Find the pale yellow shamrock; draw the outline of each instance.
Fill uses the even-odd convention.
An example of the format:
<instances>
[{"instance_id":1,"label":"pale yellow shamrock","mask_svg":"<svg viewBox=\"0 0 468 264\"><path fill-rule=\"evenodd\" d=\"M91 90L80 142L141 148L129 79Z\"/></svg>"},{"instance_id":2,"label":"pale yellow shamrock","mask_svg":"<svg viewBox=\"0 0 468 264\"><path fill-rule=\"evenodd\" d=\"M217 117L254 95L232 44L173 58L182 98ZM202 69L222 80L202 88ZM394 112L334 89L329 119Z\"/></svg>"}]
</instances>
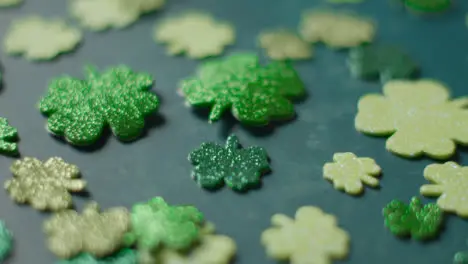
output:
<instances>
[{"instance_id":1,"label":"pale yellow shamrock","mask_svg":"<svg viewBox=\"0 0 468 264\"><path fill-rule=\"evenodd\" d=\"M453 155L456 148L455 142L466 145L468 141L468 112L465 108L468 104L468 98L462 98L451 100L448 89L440 82L428 79L413 81L398 80L387 82L383 89L384 95L376 94L369 94L362 97L358 104L358 112L354 122L357 130L367 134L379 136L390 136L386 143L386 148L393 153L406 157L417 157L424 154L436 159L446 159Z\"/></svg>"},{"instance_id":2,"label":"pale yellow shamrock","mask_svg":"<svg viewBox=\"0 0 468 264\"><path fill-rule=\"evenodd\" d=\"M260 47L266 49L267 54L271 59L278 60L283 60L287 59L298 60L311 58L313 54L312 47L295 33L284 29L277 29L279 30L266 31L259 34L258 40Z\"/></svg>"},{"instance_id":3,"label":"pale yellow shamrock","mask_svg":"<svg viewBox=\"0 0 468 264\"><path fill-rule=\"evenodd\" d=\"M267 255L277 260L284 261L289 259L291 264L330 264L333 260L344 259L348 255L350 240L348 233L337 226L337 221L334 216L324 213L321 209L311 206L305 206L298 209L294 220L283 214L277 214L273 216L271 220L273 227L264 231L261 236L261 243L266 247Z\"/></svg>"},{"instance_id":4,"label":"pale yellow shamrock","mask_svg":"<svg viewBox=\"0 0 468 264\"><path fill-rule=\"evenodd\" d=\"M121 29L129 26L138 20L142 14L148 13L159 9L163 7L166 1L167 0L71 0L70 11L73 16L78 19L83 26L94 31L102 31L111 28L116 28Z\"/></svg>"},{"instance_id":5,"label":"pale yellow shamrock","mask_svg":"<svg viewBox=\"0 0 468 264\"><path fill-rule=\"evenodd\" d=\"M424 178L434 183L423 185L420 189L420 194L427 196L439 196L437 204L443 211L454 213L462 217L468 218L468 167L462 167L454 162L447 162L443 164L433 164L426 167L424 171Z\"/></svg>"},{"instance_id":6,"label":"pale yellow shamrock","mask_svg":"<svg viewBox=\"0 0 468 264\"><path fill-rule=\"evenodd\" d=\"M364 43L368 43L372 41L375 35L376 30L375 25L372 21L366 18L362 18L348 12L340 12L325 10L312 10L304 13L302 19L299 29L300 33L305 40L313 43L322 42L330 48L348 48L358 46Z\"/></svg>"},{"instance_id":7,"label":"pale yellow shamrock","mask_svg":"<svg viewBox=\"0 0 468 264\"><path fill-rule=\"evenodd\" d=\"M354 153L335 153L333 156L333 163L326 163L323 168L323 175L325 179L332 181L335 189L340 190L344 190L347 194L356 195L361 194L364 188L362 182L370 186L375 187L379 185L379 181L376 177L381 173L381 169L372 158L358 158Z\"/></svg>"},{"instance_id":8,"label":"pale yellow shamrock","mask_svg":"<svg viewBox=\"0 0 468 264\"><path fill-rule=\"evenodd\" d=\"M211 15L204 13L195 11L191 11L175 17L170 18L155 26L153 37L156 42L168 44L168 54L175 55L185 53L188 57L198 59L217 55L221 54L226 46L234 43L235 37L234 28L228 23L215 20Z\"/></svg>"},{"instance_id":9,"label":"pale yellow shamrock","mask_svg":"<svg viewBox=\"0 0 468 264\"><path fill-rule=\"evenodd\" d=\"M0 0L0 7L8 7L18 5L24 1L22 0Z\"/></svg>"},{"instance_id":10,"label":"pale yellow shamrock","mask_svg":"<svg viewBox=\"0 0 468 264\"><path fill-rule=\"evenodd\" d=\"M78 29L68 26L63 19L47 19L35 16L20 19L13 22L4 39L4 48L6 53L13 54L23 54L27 60L50 60L62 53L75 49L82 39L82 34Z\"/></svg>"}]
</instances>

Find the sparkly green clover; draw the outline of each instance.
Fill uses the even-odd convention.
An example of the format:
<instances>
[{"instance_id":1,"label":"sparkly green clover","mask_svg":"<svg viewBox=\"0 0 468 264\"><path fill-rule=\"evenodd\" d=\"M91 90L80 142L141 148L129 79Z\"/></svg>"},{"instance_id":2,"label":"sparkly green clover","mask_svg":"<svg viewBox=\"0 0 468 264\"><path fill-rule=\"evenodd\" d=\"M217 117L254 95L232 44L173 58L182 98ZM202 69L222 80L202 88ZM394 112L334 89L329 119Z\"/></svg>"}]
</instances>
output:
<instances>
[{"instance_id":1,"label":"sparkly green clover","mask_svg":"<svg viewBox=\"0 0 468 264\"><path fill-rule=\"evenodd\" d=\"M418 240L427 240L436 237L443 223L443 211L434 203L430 203L423 206L419 198L413 197L410 202L409 206L398 200L393 200L383 209L383 213L386 225L392 233L398 236L410 236Z\"/></svg>"},{"instance_id":2,"label":"sparkly green clover","mask_svg":"<svg viewBox=\"0 0 468 264\"><path fill-rule=\"evenodd\" d=\"M125 235L124 241L127 246L136 244L141 258L150 257L155 250L162 246L169 249L180 250L186 250L198 240L200 235L200 230L203 224L204 220L203 214L196 208L192 206L173 206L169 205L160 197L155 197L147 202L137 204L133 206L131 215L132 221L132 230Z\"/></svg>"},{"instance_id":3,"label":"sparkly green clover","mask_svg":"<svg viewBox=\"0 0 468 264\"><path fill-rule=\"evenodd\" d=\"M121 250L114 254L110 256L102 258L96 258L89 254L85 253L81 254L74 258L65 260L58 261L56 264L137 264L137 254L134 250L126 248Z\"/></svg>"},{"instance_id":4,"label":"sparkly green clover","mask_svg":"<svg viewBox=\"0 0 468 264\"><path fill-rule=\"evenodd\" d=\"M48 116L47 129L55 135L62 136L73 145L89 145L95 142L102 134L105 127L109 125L114 135L124 141L133 140L141 134L145 125L144 117L156 111L159 105L158 97L149 91L153 83L152 77L146 73L136 73L126 66L118 66L107 70L100 75L93 67L87 67L87 80L81 80L66 76L53 80L49 87L47 95L43 97L39 104L40 111Z\"/></svg>"},{"instance_id":5,"label":"sparkly green clover","mask_svg":"<svg viewBox=\"0 0 468 264\"><path fill-rule=\"evenodd\" d=\"M4 118L0 118L0 152L9 155L19 155L18 148L16 141L18 140L18 136L17 129L9 125L8 121Z\"/></svg>"},{"instance_id":6,"label":"sparkly green clover","mask_svg":"<svg viewBox=\"0 0 468 264\"><path fill-rule=\"evenodd\" d=\"M452 4L452 0L401 0L405 6L415 11L426 12L438 12L443 11L449 8Z\"/></svg>"},{"instance_id":7,"label":"sparkly green clover","mask_svg":"<svg viewBox=\"0 0 468 264\"><path fill-rule=\"evenodd\" d=\"M288 62L272 62L265 66L260 65L257 55L248 53L238 53L225 59L208 61L201 66L196 77L188 78L181 83L181 91L189 104L195 107L211 107L209 122L218 121L226 110L230 109L235 118L246 125L266 125L272 120L281 120L294 118L295 112L292 100L305 95L305 87L294 69Z\"/></svg>"},{"instance_id":8,"label":"sparkly green clover","mask_svg":"<svg viewBox=\"0 0 468 264\"><path fill-rule=\"evenodd\" d=\"M225 146L210 142L202 144L200 148L190 153L188 159L195 167L191 176L204 188L211 189L216 189L226 184L232 189L236 191L244 191L251 187L258 185L260 183L262 174L270 170L269 162L267 153L265 149L256 146L243 149L240 146L238 139L234 134L228 137Z\"/></svg>"},{"instance_id":9,"label":"sparkly green clover","mask_svg":"<svg viewBox=\"0 0 468 264\"><path fill-rule=\"evenodd\" d=\"M13 238L12 234L7 228L4 222L0 220L0 263L4 261L7 258L11 251L13 246Z\"/></svg>"}]
</instances>

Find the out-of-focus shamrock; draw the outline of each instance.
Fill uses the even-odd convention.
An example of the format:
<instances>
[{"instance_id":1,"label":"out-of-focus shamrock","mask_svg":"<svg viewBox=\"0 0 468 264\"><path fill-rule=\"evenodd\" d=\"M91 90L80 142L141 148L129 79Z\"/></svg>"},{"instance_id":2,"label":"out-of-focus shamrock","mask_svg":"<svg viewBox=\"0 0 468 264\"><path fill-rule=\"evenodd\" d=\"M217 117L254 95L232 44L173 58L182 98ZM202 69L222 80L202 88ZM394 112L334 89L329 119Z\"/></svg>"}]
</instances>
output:
<instances>
[{"instance_id":1,"label":"out-of-focus shamrock","mask_svg":"<svg viewBox=\"0 0 468 264\"><path fill-rule=\"evenodd\" d=\"M40 111L48 116L47 128L51 133L63 137L73 145L89 145L95 142L102 134L104 127L109 126L115 136L124 141L130 141L140 136L145 125L145 116L155 112L159 105L158 97L149 91L153 83L152 77L146 73L137 73L125 66L118 66L107 70L100 75L94 68L88 67L86 80L81 80L66 76L56 79L50 84L47 95L43 97L39 104Z\"/></svg>"},{"instance_id":2,"label":"out-of-focus shamrock","mask_svg":"<svg viewBox=\"0 0 468 264\"><path fill-rule=\"evenodd\" d=\"M18 5L24 1L22 0L0 0L0 7L9 7L13 6Z\"/></svg>"},{"instance_id":3,"label":"out-of-focus shamrock","mask_svg":"<svg viewBox=\"0 0 468 264\"><path fill-rule=\"evenodd\" d=\"M430 203L423 206L419 198L413 197L409 205L407 205L401 201L397 200L393 200L383 209L383 213L386 225L392 233L398 236L410 236L418 240L425 240L433 238L437 236L442 225L443 221L443 212L435 203Z\"/></svg>"},{"instance_id":4,"label":"out-of-focus shamrock","mask_svg":"<svg viewBox=\"0 0 468 264\"><path fill-rule=\"evenodd\" d=\"M236 191L244 191L251 187L258 185L260 183L262 174L266 172L270 169L268 157L267 153L265 149L257 146L242 149L239 143L238 139L234 134L228 137L225 147L212 142L203 143L199 148L191 152L188 158L191 163L195 166L193 171L192 176L198 183L201 186L208 189L216 189L226 184L232 189Z\"/></svg>"},{"instance_id":5,"label":"out-of-focus shamrock","mask_svg":"<svg viewBox=\"0 0 468 264\"><path fill-rule=\"evenodd\" d=\"M299 60L308 59L313 56L313 49L311 46L295 33L285 29L279 29L275 30L267 31L261 33L258 38L259 45L266 50L267 55L272 59L277 60Z\"/></svg>"},{"instance_id":6,"label":"out-of-focus shamrock","mask_svg":"<svg viewBox=\"0 0 468 264\"><path fill-rule=\"evenodd\" d=\"M67 210L56 213L53 217L45 221L43 227L45 233L48 238L48 247L58 257L66 259L75 257L82 253L88 253L97 258L102 258L111 255L116 252L122 247L124 235L129 231L131 222L130 215L126 208L120 207L111 208L101 213L97 203L92 202L87 204L81 215L73 210Z\"/></svg>"},{"instance_id":7,"label":"out-of-focus shamrock","mask_svg":"<svg viewBox=\"0 0 468 264\"><path fill-rule=\"evenodd\" d=\"M84 180L76 179L80 174L78 168L74 165L66 163L63 159L56 157L50 158L44 163L39 160L34 158L27 157L16 161L11 165L10 169L14 177L5 182L4 187L14 201L18 203L28 203L34 208L38 210L49 210L56 211L68 208L72 205L72 198L69 192L78 192L84 190L86 183Z\"/></svg>"},{"instance_id":8,"label":"out-of-focus shamrock","mask_svg":"<svg viewBox=\"0 0 468 264\"><path fill-rule=\"evenodd\" d=\"M0 263L4 263L3 262L9 255L10 254L13 247L13 236L11 232L8 229L3 221L0 221Z\"/></svg>"},{"instance_id":9,"label":"out-of-focus shamrock","mask_svg":"<svg viewBox=\"0 0 468 264\"><path fill-rule=\"evenodd\" d=\"M62 260L55 263L56 264L137 264L137 252L131 249L125 248L110 256L102 258L97 258L87 253L83 253L74 258L66 260Z\"/></svg>"},{"instance_id":10,"label":"out-of-focus shamrock","mask_svg":"<svg viewBox=\"0 0 468 264\"><path fill-rule=\"evenodd\" d=\"M0 118L0 152L5 154L12 155L19 155L18 148L16 141L18 140L18 136L17 129L11 126L5 118ZM0 83L1 81L1 74L0 76Z\"/></svg>"},{"instance_id":11,"label":"out-of-focus shamrock","mask_svg":"<svg viewBox=\"0 0 468 264\"><path fill-rule=\"evenodd\" d=\"M468 251L463 251L465 252L457 252L454 257L453 262L453 264L468 264ZM468 245L468 240L467 243Z\"/></svg>"},{"instance_id":12,"label":"out-of-focus shamrock","mask_svg":"<svg viewBox=\"0 0 468 264\"><path fill-rule=\"evenodd\" d=\"M408 8L414 11L421 12L439 12L443 11L447 9L451 6L453 1L451 0L401 0L402 3Z\"/></svg>"}]
</instances>

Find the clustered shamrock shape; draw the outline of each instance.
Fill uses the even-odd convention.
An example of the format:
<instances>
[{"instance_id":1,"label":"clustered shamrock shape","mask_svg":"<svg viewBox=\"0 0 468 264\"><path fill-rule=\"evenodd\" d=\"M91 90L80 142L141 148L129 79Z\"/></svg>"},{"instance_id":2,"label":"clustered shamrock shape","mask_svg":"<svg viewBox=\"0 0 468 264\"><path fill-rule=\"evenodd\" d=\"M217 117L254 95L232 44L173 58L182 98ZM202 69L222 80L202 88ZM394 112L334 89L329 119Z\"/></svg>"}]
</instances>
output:
<instances>
[{"instance_id":1,"label":"clustered shamrock shape","mask_svg":"<svg viewBox=\"0 0 468 264\"><path fill-rule=\"evenodd\" d=\"M420 69L416 62L398 47L373 43L378 28L373 20L351 13L328 10L305 11L297 32L282 28L260 32L257 43L273 61L263 64L256 53L234 53L224 58L204 61L195 74L181 81L179 92L191 107L209 108L209 122L216 122L229 112L243 125L266 126L273 122L293 119L295 115L294 101L306 96L305 85L289 60L313 58L314 48L309 44L322 43L330 49L349 49L347 63L352 76L368 80L380 80L383 84L383 94L368 94L359 98L355 129L365 134L388 137L386 147L390 152L406 158L425 156L440 160L452 158L458 144L468 145L468 98L450 99L449 87L433 79L416 79ZM37 210L54 212L43 224L48 247L60 260L60 264L156 264L229 264L236 254L236 243L229 237L215 234L215 228L196 207L188 205L170 205L161 196L135 204L130 211L123 207L114 207L102 211L96 202L89 202L80 214L73 207L72 193L84 193L88 183L81 179L78 167L54 156L43 162L31 156L14 161L10 168L13 178L6 180L3 186L14 202L28 205ZM142 135L147 125L146 118L156 113L161 101L151 90L155 80L148 73L136 72L122 64L100 72L93 66L86 66L84 79L62 76L51 81L46 94L39 101L38 108L47 118L46 128L52 134L76 146L86 146L96 143L108 127L120 141L133 141ZM415 195L408 205L397 199L390 201L382 211L385 226L396 236L423 240L436 239L443 225L445 212L468 218L468 168L451 161L445 163L427 165L423 177L432 183L420 187L421 195L438 197L437 202L424 204ZM272 226L262 233L261 240L269 257L294 264L327 264L347 257L350 246L350 235L339 226L335 217L314 206L303 206L297 210L294 219L282 214L274 214L271 219ZM235 191L244 191L260 185L262 176L270 170L270 161L266 149L256 146L242 148L236 135L232 134L226 140L225 146L208 141L188 154L188 160L193 166L192 178L203 188L216 189L226 185ZM167 44L168 54L200 59L222 54L225 47L235 43L235 29L229 22L218 21L207 12L192 11L166 19L155 26L153 36L155 42ZM9 54L23 55L27 60L48 60L77 48L83 37L82 32L62 19L32 16L13 21L5 38L4 49ZM70 13L84 27L94 31L125 28L133 24L143 15L161 9L167 0L71 0ZM382 169L373 159L345 152L333 154L333 161L323 165L323 178L332 182L334 188L352 195L363 194L364 184L377 188ZM0 153L19 156L17 130L4 118L0 118ZM421 11L436 11L449 7L451 0L400 0L406 7ZM14 236L0 220L0 262L6 259L12 250ZM468 264L468 252L458 252L453 259L456 264ZM20 4L22 0L0 0L0 7Z\"/></svg>"}]
</instances>

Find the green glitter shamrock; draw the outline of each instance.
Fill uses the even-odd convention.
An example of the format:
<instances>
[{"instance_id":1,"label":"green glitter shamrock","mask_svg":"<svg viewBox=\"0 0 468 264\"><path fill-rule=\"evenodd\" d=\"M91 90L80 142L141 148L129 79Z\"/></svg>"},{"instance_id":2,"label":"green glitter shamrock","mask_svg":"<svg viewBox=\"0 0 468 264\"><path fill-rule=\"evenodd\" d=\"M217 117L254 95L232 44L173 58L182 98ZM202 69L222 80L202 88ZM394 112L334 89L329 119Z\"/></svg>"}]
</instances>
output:
<instances>
[{"instance_id":1,"label":"green glitter shamrock","mask_svg":"<svg viewBox=\"0 0 468 264\"><path fill-rule=\"evenodd\" d=\"M0 117L0 152L10 155L18 155L19 153L17 143L14 143L18 140L18 136L17 129L9 125L7 119L3 118ZM1 80L1 75L0 77L0 82Z\"/></svg>"},{"instance_id":2,"label":"green glitter shamrock","mask_svg":"<svg viewBox=\"0 0 468 264\"><path fill-rule=\"evenodd\" d=\"M393 200L383 209L383 213L385 220L385 224L390 230L394 234L398 236L410 236L418 240L422 240L434 238L437 234L442 225L443 219L443 211L434 203L430 203L423 206L419 198L413 197L410 202L409 206L398 200Z\"/></svg>"},{"instance_id":3,"label":"green glitter shamrock","mask_svg":"<svg viewBox=\"0 0 468 264\"><path fill-rule=\"evenodd\" d=\"M10 253L12 249L13 245L13 237L11 233L7 228L4 222L0 220L0 263L5 260Z\"/></svg>"},{"instance_id":4,"label":"green glitter shamrock","mask_svg":"<svg viewBox=\"0 0 468 264\"><path fill-rule=\"evenodd\" d=\"M218 121L226 110L231 109L232 114L241 122L248 125L256 125L260 126L268 124L270 120L281 120L293 118L295 113L291 100L305 95L305 88L297 73L289 63L276 61L264 66L260 65L257 55L248 53L239 53L222 60L214 60L204 63L200 68L197 76L184 80L181 85L181 91L190 105L197 107L211 107L209 122Z\"/></svg>"},{"instance_id":5,"label":"green glitter shamrock","mask_svg":"<svg viewBox=\"0 0 468 264\"><path fill-rule=\"evenodd\" d=\"M114 254L105 258L97 259L91 255L86 253L81 254L76 257L72 259L58 261L56 264L137 264L137 254L134 250L126 248L121 250Z\"/></svg>"},{"instance_id":6,"label":"green glitter shamrock","mask_svg":"<svg viewBox=\"0 0 468 264\"><path fill-rule=\"evenodd\" d=\"M262 174L270 170L268 156L266 150L260 147L250 147L246 149L242 149L239 143L238 139L234 134L228 137L225 147L211 142L203 143L200 148L193 151L189 154L188 159L195 167L191 176L204 188L211 189L216 189L220 187L225 183L232 189L236 191L244 191L251 187L259 184Z\"/></svg>"},{"instance_id":7,"label":"green glitter shamrock","mask_svg":"<svg viewBox=\"0 0 468 264\"><path fill-rule=\"evenodd\" d=\"M170 249L181 250L187 249L195 242L199 239L201 227L204 221L203 214L196 208L192 206L172 206L167 204L163 198L159 197L155 197L145 203L140 203L133 206L131 215L132 223L132 230L125 235L124 241L127 246L136 244L142 259L146 257L151 257L153 252L163 246Z\"/></svg>"},{"instance_id":8,"label":"green glitter shamrock","mask_svg":"<svg viewBox=\"0 0 468 264\"><path fill-rule=\"evenodd\" d=\"M401 0L405 6L415 11L426 12L436 12L443 11L449 8L452 4L452 0Z\"/></svg>"},{"instance_id":9,"label":"green glitter shamrock","mask_svg":"<svg viewBox=\"0 0 468 264\"><path fill-rule=\"evenodd\" d=\"M358 78L373 80L376 79L380 79L384 83L393 79L409 79L414 77L418 72L418 65L406 54L396 47L383 45L370 45L366 46L362 46L351 49L349 53L349 57L347 62L352 75Z\"/></svg>"},{"instance_id":10,"label":"green glitter shamrock","mask_svg":"<svg viewBox=\"0 0 468 264\"><path fill-rule=\"evenodd\" d=\"M66 76L53 80L49 87L47 95L40 100L39 107L41 112L48 116L47 128L53 134L65 137L66 140L75 145L89 145L95 142L101 135L105 126L109 125L114 135L125 142L136 138L142 133L145 123L144 117L157 110L159 103L158 97L149 91L153 81L150 75L146 73L136 73L126 66L120 66L111 68L100 74L93 68L89 66L87 70L87 80L81 80Z\"/></svg>"}]
</instances>

